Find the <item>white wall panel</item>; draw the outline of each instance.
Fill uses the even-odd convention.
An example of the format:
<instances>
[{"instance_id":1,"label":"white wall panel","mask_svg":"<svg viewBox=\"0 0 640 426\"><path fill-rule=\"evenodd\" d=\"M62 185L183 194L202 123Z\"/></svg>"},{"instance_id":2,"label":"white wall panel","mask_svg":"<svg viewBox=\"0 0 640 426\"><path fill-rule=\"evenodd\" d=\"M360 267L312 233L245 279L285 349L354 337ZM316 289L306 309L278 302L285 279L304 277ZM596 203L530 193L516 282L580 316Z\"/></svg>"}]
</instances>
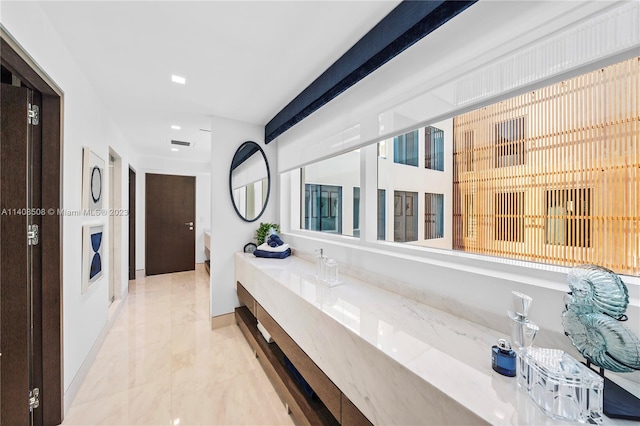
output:
<instances>
[{"instance_id":1,"label":"white wall panel","mask_svg":"<svg viewBox=\"0 0 640 426\"><path fill-rule=\"evenodd\" d=\"M264 146L264 126L257 125L214 116L211 121L212 125L211 143L213 152L210 171L212 184L211 189L212 210L211 215L211 279L210 283L211 299L211 317L232 313L238 302L235 291L234 270L234 253L242 250L244 245L249 242L255 242L255 233L261 222L278 222L277 215L278 194L277 187L278 177L273 171L277 170L276 155L277 142ZM247 140L257 142L265 152L271 172L271 190L265 211L261 217L253 222L245 222L235 212L229 190L228 180L232 160L237 149Z\"/></svg>"},{"instance_id":2,"label":"white wall panel","mask_svg":"<svg viewBox=\"0 0 640 426\"><path fill-rule=\"evenodd\" d=\"M68 211L79 211L82 207L81 195L82 177L82 147L87 146L108 164L110 146L122 157L121 195L123 200L128 200L128 174L126 165L137 161L129 145L111 118L94 89L58 36L36 2L2 2L2 24L11 35L64 92L63 104L62 195L61 208ZM63 216L62 221L62 239L63 375L63 391L67 392L108 321L108 309L109 261L108 257L104 260L105 275L85 293L81 293L82 249L82 225L92 223L103 223L108 227L107 217L73 216ZM121 251L123 265L127 264L128 240L123 237ZM127 268L122 268L121 289L124 295L128 288ZM128 235L128 221L122 221L122 235ZM65 405L71 399L70 395L65 395ZM104 252L110 252L107 244Z\"/></svg>"}]
</instances>

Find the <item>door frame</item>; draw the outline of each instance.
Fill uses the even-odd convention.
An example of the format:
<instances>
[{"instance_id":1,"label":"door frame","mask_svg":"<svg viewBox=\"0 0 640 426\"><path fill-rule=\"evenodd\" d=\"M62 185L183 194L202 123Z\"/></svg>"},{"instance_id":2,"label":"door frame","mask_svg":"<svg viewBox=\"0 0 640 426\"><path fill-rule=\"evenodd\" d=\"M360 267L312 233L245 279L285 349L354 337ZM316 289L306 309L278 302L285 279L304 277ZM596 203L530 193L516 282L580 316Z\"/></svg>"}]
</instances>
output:
<instances>
[{"instance_id":1,"label":"door frame","mask_svg":"<svg viewBox=\"0 0 640 426\"><path fill-rule=\"evenodd\" d=\"M130 164L128 168L129 188L129 201L128 205L129 221L129 252L128 263L129 267L128 276L129 280L134 280L136 277L136 171Z\"/></svg>"},{"instance_id":2,"label":"door frame","mask_svg":"<svg viewBox=\"0 0 640 426\"><path fill-rule=\"evenodd\" d=\"M47 355L42 357L42 379L41 398L42 416L44 424L60 424L63 418L63 379L62 303L62 216L57 214L61 206L62 192L62 126L64 93L53 81L35 62L9 33L0 24L0 58L2 65L18 76L25 85L42 94L41 117L42 145L42 185L41 206L47 210L52 209L56 213L43 215L40 235L47 237L40 239L42 254L42 352Z\"/></svg>"},{"instance_id":3,"label":"door frame","mask_svg":"<svg viewBox=\"0 0 640 426\"><path fill-rule=\"evenodd\" d=\"M123 203L122 200L122 158L115 149L110 146L109 149L109 208L111 212L109 216L109 223L110 227L109 236L109 260L110 284L109 282L110 292L113 291L112 298L108 300L109 306L117 300L121 299L122 291L122 239L123 217L121 213Z\"/></svg>"}]
</instances>

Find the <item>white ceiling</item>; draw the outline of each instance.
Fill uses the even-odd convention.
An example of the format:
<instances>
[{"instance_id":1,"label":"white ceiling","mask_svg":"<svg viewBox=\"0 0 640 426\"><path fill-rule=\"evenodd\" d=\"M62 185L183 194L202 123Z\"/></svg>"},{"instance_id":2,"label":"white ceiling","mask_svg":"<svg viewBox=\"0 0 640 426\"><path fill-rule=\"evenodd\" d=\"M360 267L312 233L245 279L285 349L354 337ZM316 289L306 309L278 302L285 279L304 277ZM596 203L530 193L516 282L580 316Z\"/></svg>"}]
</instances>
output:
<instances>
[{"instance_id":1,"label":"white ceiling","mask_svg":"<svg viewBox=\"0 0 640 426\"><path fill-rule=\"evenodd\" d=\"M354 44L400 2L394 1L60 1L42 1L40 6L100 96L125 137L141 156L165 157L203 162L210 159L210 133L198 129L211 129L209 116L215 115L263 125ZM195 142L195 148L171 152L170 139ZM170 82L171 74L183 76L188 80L185 86ZM171 130L173 124L181 126L181 130Z\"/></svg>"}]
</instances>

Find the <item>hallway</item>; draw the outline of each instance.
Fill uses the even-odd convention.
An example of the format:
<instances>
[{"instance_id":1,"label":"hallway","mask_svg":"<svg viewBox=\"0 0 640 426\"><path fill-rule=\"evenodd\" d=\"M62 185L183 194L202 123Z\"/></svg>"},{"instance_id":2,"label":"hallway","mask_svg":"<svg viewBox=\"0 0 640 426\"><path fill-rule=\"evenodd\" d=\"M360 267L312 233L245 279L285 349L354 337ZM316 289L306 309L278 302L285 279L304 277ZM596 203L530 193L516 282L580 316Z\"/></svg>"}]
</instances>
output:
<instances>
[{"instance_id":1,"label":"hallway","mask_svg":"<svg viewBox=\"0 0 640 426\"><path fill-rule=\"evenodd\" d=\"M236 324L212 331L209 325L209 276L200 263L195 271L153 276L130 281L129 296L105 340L80 390L64 420L63 425L185 425L293 424L285 409Z\"/></svg>"}]
</instances>

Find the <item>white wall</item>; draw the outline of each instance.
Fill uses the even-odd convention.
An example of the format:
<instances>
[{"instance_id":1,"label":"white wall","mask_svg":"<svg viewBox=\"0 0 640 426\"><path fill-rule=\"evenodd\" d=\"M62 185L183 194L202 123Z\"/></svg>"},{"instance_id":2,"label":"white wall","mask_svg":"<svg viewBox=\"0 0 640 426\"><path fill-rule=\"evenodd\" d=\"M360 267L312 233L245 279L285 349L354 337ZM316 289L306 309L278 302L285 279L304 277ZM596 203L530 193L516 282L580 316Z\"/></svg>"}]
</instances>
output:
<instances>
[{"instance_id":1,"label":"white wall","mask_svg":"<svg viewBox=\"0 0 640 426\"><path fill-rule=\"evenodd\" d=\"M197 163L185 161L141 156L138 162L139 167L135 168L136 174L136 270L145 270L145 216L146 210L145 205L146 173L189 176L196 176L196 252L196 263L203 263L206 258L204 247L204 230L210 228L211 203L210 192L211 180L208 163Z\"/></svg>"},{"instance_id":2,"label":"white wall","mask_svg":"<svg viewBox=\"0 0 640 426\"><path fill-rule=\"evenodd\" d=\"M82 160L82 147L87 146L106 162L104 167L108 169L109 147L113 148L121 157L124 164L136 162L127 142L117 128L91 85L63 44L37 4L33 2L2 2L2 24L24 49L64 92L63 105L62 209L81 210ZM63 346L64 392L68 390L97 338L108 322L108 310L109 258L104 259L104 274L101 280L91 286L85 294L81 294L82 248L82 225L92 223L103 223L108 226L107 217L94 218L79 216L64 216L62 220L62 272ZM124 166L121 171L121 192L123 201L128 197L128 171ZM128 242L124 237L121 249L121 265L128 265ZM127 268L122 268L121 283L122 296L128 291ZM128 221L122 221L122 235L128 235ZM110 198L107 177L105 200ZM107 243L104 253L108 255L110 249Z\"/></svg>"},{"instance_id":3,"label":"white wall","mask_svg":"<svg viewBox=\"0 0 640 426\"><path fill-rule=\"evenodd\" d=\"M210 230L211 226L211 213L212 209L211 188L211 177L210 173L198 173L196 176L196 237L196 263L202 263L208 258L208 254L205 252L204 239L204 234L205 230Z\"/></svg>"},{"instance_id":4,"label":"white wall","mask_svg":"<svg viewBox=\"0 0 640 426\"><path fill-rule=\"evenodd\" d=\"M276 176L273 171L277 170L276 157L276 142L264 145L264 130L263 126L213 116L211 141L213 154L211 161L211 181L215 183L211 187L211 198L215 205L211 212L211 279L210 283L211 299L211 317L232 313L238 302L235 291L234 272L234 253L242 250L244 245L249 242L255 242L255 232L261 222L277 222L277 205ZM233 207L228 185L230 165L237 148L244 142L249 140L256 142L264 150L268 160L271 176L271 190L265 211L262 216L253 222L244 222L236 213Z\"/></svg>"}]
</instances>

